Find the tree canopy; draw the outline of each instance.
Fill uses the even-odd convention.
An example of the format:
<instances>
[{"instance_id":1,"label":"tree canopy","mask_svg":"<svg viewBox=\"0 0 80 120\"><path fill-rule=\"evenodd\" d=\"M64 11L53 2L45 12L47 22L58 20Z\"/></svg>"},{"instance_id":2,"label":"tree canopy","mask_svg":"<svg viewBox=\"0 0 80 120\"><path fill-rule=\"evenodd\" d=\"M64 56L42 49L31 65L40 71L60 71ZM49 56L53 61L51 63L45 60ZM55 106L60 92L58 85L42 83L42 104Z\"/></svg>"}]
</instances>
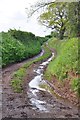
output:
<instances>
[{"instance_id":1,"label":"tree canopy","mask_svg":"<svg viewBox=\"0 0 80 120\"><path fill-rule=\"evenodd\" d=\"M79 33L80 29L80 2L75 2L77 1L71 2L60 2L56 0L53 2L54 1L47 2L49 1L45 2L38 3L33 7L35 8L34 10L32 6L32 10L30 15L32 15L37 11L40 9L45 8L44 12L43 10L42 12L38 18L39 22L43 25L47 27L52 29L52 30L57 32L58 33L58 37L61 39L63 39L64 35L71 37L70 36L74 37L72 36L78 36L79 38L80 34L80 31Z\"/></svg>"},{"instance_id":2,"label":"tree canopy","mask_svg":"<svg viewBox=\"0 0 80 120\"><path fill-rule=\"evenodd\" d=\"M66 11L67 7L67 4L65 2L61 3L63 2L57 3L56 2L51 4L47 7L47 8L45 12L40 15L40 19L39 17L41 23L46 26L52 29L53 29L59 33L60 40L61 39L63 39L63 36L65 32L66 28L66 24L68 20L67 11L66 13L67 9Z\"/></svg>"}]
</instances>

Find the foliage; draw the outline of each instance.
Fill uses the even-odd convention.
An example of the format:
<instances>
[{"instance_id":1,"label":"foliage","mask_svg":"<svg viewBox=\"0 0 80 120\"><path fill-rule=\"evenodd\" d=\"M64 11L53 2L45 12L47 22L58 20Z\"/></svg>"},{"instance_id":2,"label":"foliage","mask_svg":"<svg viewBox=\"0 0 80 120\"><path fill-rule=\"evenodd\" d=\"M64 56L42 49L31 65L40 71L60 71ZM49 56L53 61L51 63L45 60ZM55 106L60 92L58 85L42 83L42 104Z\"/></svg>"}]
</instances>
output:
<instances>
[{"instance_id":1,"label":"foliage","mask_svg":"<svg viewBox=\"0 0 80 120\"><path fill-rule=\"evenodd\" d=\"M32 57L37 54L41 51L41 45L48 39L46 39L42 37L38 37L37 35L37 37L31 33L25 32L15 30L11 30L6 33L2 32L2 61L3 61L2 65L4 66L14 62L18 62L24 60L24 59L28 59L28 58Z\"/></svg>"},{"instance_id":2,"label":"foliage","mask_svg":"<svg viewBox=\"0 0 80 120\"><path fill-rule=\"evenodd\" d=\"M38 42L42 45L44 41L45 42L47 39L47 38L36 36L34 34L30 32L25 32L18 30L14 29L14 30L11 29L7 32L11 34L10 35L14 37L16 39L20 41L24 44L27 43L25 44L29 43L29 41L33 42L31 41Z\"/></svg>"},{"instance_id":3,"label":"foliage","mask_svg":"<svg viewBox=\"0 0 80 120\"><path fill-rule=\"evenodd\" d=\"M42 1L38 2L33 6L31 6L31 10L30 9L29 15L31 15L32 16L35 12L42 9L42 11L40 15L40 17L38 17L40 22L41 22L41 24L49 28L53 29L53 33L54 31L54 30L58 33L58 37L61 39L63 39L64 36L66 36L70 38L71 37L80 37L80 16L79 18L80 14L80 1L73 0L75 1L73 2L61 2L57 0L53 1L52 0L50 1ZM31 14L30 13L31 11Z\"/></svg>"},{"instance_id":4,"label":"foliage","mask_svg":"<svg viewBox=\"0 0 80 120\"><path fill-rule=\"evenodd\" d=\"M80 24L79 20L80 22L80 16L79 18L80 14L80 3L78 2L70 2L72 3L68 3L68 18L67 31L69 37L74 37L78 36L76 37L80 36L80 26L79 28Z\"/></svg>"},{"instance_id":5,"label":"foliage","mask_svg":"<svg viewBox=\"0 0 80 120\"><path fill-rule=\"evenodd\" d=\"M66 29L67 17L67 12L66 11L67 7L67 3L63 2L61 2L57 3L59 2L55 3L57 2L50 4L47 8L45 12L40 15L40 22L44 25L52 29L55 29L59 34L60 39L63 39L63 35L64 35Z\"/></svg>"}]
</instances>

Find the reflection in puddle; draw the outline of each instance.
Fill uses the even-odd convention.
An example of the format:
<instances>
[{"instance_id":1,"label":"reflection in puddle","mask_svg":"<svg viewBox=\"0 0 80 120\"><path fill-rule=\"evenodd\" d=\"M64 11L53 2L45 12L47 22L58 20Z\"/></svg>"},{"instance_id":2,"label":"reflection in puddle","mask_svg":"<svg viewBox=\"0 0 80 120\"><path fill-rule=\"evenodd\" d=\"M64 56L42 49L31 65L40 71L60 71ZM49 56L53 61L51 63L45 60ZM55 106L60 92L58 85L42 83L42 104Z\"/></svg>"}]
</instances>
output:
<instances>
[{"instance_id":1,"label":"reflection in puddle","mask_svg":"<svg viewBox=\"0 0 80 120\"><path fill-rule=\"evenodd\" d=\"M46 66L47 65L48 65L51 60L52 60L54 56L54 52L51 57L46 61L41 64L40 65L37 69L38 70L34 70L35 74L36 72L37 74L34 78L34 80L33 78L29 84L29 87L28 96L32 105L33 105L33 109L35 109L35 107L41 111L49 112L47 111L49 111L48 108L49 106L45 103L47 102L39 100L39 98L37 94L35 93L42 91L48 91L44 88L41 88L42 85L46 85L48 83L46 83L44 79L43 81L43 73L44 69Z\"/></svg>"},{"instance_id":2,"label":"reflection in puddle","mask_svg":"<svg viewBox=\"0 0 80 120\"><path fill-rule=\"evenodd\" d=\"M41 75L36 76L29 84L29 86L31 89L44 90L46 89L41 88L40 85L42 83L42 79Z\"/></svg>"},{"instance_id":3,"label":"reflection in puddle","mask_svg":"<svg viewBox=\"0 0 80 120\"><path fill-rule=\"evenodd\" d=\"M30 100L32 104L33 106L34 104L34 108L35 107L41 111L43 111L48 112L47 108L45 106L46 102L44 101L37 100L36 98L31 98Z\"/></svg>"}]
</instances>

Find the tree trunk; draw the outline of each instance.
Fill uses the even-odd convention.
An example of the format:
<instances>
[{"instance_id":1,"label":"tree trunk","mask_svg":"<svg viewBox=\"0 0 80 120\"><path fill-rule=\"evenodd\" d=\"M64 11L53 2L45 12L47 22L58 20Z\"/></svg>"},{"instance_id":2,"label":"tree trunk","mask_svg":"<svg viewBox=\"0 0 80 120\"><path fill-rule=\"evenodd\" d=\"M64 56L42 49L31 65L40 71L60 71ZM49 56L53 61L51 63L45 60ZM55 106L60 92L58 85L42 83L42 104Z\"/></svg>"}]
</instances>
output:
<instances>
[{"instance_id":1,"label":"tree trunk","mask_svg":"<svg viewBox=\"0 0 80 120\"><path fill-rule=\"evenodd\" d=\"M63 30L61 27L59 35L60 40L61 39L63 39L64 38L65 28Z\"/></svg>"}]
</instances>

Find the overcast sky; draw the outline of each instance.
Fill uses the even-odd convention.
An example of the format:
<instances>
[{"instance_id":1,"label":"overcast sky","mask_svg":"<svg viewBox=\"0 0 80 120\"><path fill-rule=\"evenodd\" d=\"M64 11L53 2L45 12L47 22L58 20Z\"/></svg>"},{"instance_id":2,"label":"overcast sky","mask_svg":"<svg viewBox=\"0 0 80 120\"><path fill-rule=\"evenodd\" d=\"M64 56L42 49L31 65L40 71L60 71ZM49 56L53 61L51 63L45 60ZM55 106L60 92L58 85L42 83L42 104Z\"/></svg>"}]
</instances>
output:
<instances>
[{"instance_id":1,"label":"overcast sky","mask_svg":"<svg viewBox=\"0 0 80 120\"><path fill-rule=\"evenodd\" d=\"M25 8L27 7L31 7L29 6L34 4L39 0L0 0L0 32L2 31L6 31L10 29L10 28L12 29L16 28L14 29L19 29L25 31L32 32L37 35L44 36L45 34L49 34L49 31L51 30L48 30L44 27L39 24L38 23L36 19L36 16L35 15L27 21L27 17L26 10Z\"/></svg>"}]
</instances>

